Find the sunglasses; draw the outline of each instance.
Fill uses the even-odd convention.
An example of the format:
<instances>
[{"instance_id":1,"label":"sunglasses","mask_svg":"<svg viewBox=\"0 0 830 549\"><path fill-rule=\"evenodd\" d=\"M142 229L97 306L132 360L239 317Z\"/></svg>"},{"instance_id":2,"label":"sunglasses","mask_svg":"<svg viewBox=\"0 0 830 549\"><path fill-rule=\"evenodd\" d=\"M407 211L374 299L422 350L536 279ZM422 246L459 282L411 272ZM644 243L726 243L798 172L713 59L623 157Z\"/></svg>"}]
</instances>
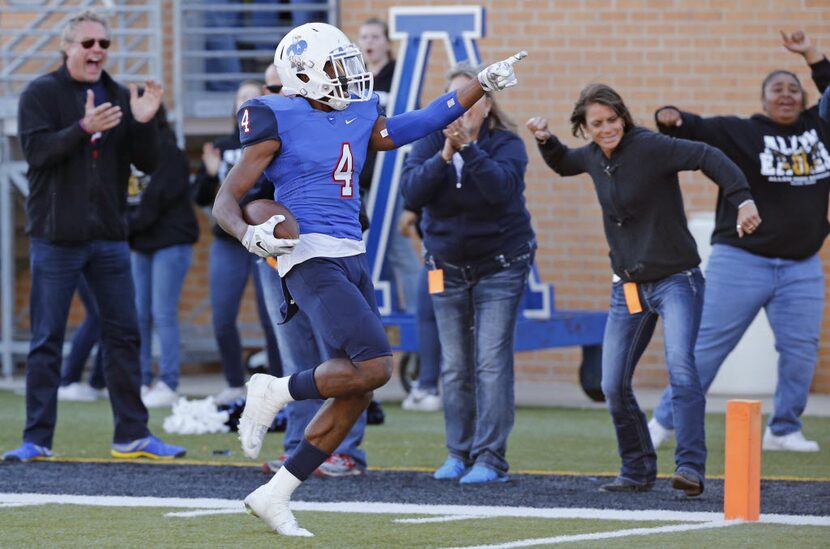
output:
<instances>
[{"instance_id":1,"label":"sunglasses","mask_svg":"<svg viewBox=\"0 0 830 549\"><path fill-rule=\"evenodd\" d=\"M270 92L274 94L279 94L283 88L283 85L266 85L265 88Z\"/></svg>"},{"instance_id":2,"label":"sunglasses","mask_svg":"<svg viewBox=\"0 0 830 549\"><path fill-rule=\"evenodd\" d=\"M77 42L85 49L90 49L95 45L96 39L90 38ZM106 38L102 39L97 39L97 41L100 47L105 50L109 48L111 44L111 40Z\"/></svg>"}]
</instances>

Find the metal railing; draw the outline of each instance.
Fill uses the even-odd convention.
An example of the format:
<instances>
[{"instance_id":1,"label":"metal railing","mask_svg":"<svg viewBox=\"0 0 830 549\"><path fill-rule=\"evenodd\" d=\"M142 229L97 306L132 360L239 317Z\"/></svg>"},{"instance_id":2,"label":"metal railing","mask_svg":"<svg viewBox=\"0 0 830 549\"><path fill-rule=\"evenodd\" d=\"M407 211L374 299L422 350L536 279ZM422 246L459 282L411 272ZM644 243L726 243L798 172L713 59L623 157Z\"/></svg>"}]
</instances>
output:
<instances>
[{"instance_id":1,"label":"metal railing","mask_svg":"<svg viewBox=\"0 0 830 549\"><path fill-rule=\"evenodd\" d=\"M281 38L297 23L306 19L321 20L337 24L338 0L301 3L279 3L273 0L226 1L222 0L173 0L174 29L173 71L176 119L185 121L203 118L230 118L234 95L239 83L245 80L262 80L265 68L273 61L274 49ZM185 126L182 131L186 133L200 133Z\"/></svg>"},{"instance_id":2,"label":"metal railing","mask_svg":"<svg viewBox=\"0 0 830 549\"><path fill-rule=\"evenodd\" d=\"M108 70L123 82L139 82L149 78L161 80L163 61L161 26L162 0L146 0L138 2L123 0L6 0L2 8L3 20L16 22L14 28L0 22L0 301L0 357L3 377L12 377L14 356L26 355L29 343L15 334L15 201L18 195L28 195L27 166L16 152L15 144L18 98L30 81L60 66L60 34L68 19L83 9L94 9L107 17L113 41Z\"/></svg>"}]
</instances>

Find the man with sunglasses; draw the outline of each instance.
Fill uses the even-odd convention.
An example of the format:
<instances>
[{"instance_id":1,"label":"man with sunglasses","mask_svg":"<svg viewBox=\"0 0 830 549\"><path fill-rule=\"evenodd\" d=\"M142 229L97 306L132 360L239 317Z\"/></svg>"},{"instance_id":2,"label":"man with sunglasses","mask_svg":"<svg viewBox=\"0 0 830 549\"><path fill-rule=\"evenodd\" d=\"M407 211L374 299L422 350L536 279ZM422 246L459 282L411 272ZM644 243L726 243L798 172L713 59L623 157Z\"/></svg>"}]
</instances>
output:
<instances>
[{"instance_id":1,"label":"man with sunglasses","mask_svg":"<svg viewBox=\"0 0 830 549\"><path fill-rule=\"evenodd\" d=\"M148 413L140 398L139 335L127 237L126 199L131 163L147 174L155 170L158 131L153 119L161 103L162 87L150 80L142 97L133 83L129 89L115 82L104 70L111 38L106 20L94 12L87 10L69 19L62 33L61 49L64 65L34 80L19 97L18 130L22 149L28 165L29 194L26 200L27 228L30 238L31 291L30 300L32 336L26 371L26 423L21 447L3 454L4 460L26 462L50 457L57 414L57 399L64 334L72 296L83 274L100 308L104 373L112 405L115 427L111 455L117 458L171 459L185 455L185 449L165 443L153 436L147 428Z\"/></svg>"}]
</instances>

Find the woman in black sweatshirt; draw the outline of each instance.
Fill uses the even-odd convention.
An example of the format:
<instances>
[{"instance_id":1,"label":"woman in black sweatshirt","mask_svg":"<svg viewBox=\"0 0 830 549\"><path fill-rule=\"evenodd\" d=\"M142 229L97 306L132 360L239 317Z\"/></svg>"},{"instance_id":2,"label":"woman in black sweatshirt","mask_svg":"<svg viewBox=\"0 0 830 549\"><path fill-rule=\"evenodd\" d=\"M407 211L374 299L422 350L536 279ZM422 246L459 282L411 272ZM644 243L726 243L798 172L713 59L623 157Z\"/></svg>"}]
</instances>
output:
<instances>
[{"instance_id":1,"label":"woman in black sweatshirt","mask_svg":"<svg viewBox=\"0 0 830 549\"><path fill-rule=\"evenodd\" d=\"M817 106L806 109L806 94L796 74L776 69L763 80L761 96L764 113L747 118L724 116L704 118L667 106L655 112L659 130L666 134L709 144L721 150L743 170L765 223L755 233L739 240L734 233L735 208L722 191L718 197L712 252L706 271L707 286L700 332L694 352L703 390L707 391L720 367L763 307L775 336L776 347L779 352L778 379L773 408L763 440L764 450L819 451L817 442L804 439L800 417L805 408L817 358L825 288L822 267L818 253L828 233L828 192L830 188L830 125L820 120ZM789 35L782 32L784 47L805 57L820 92L830 84L830 63L801 31ZM667 389L649 425L655 447L670 436L675 423L671 406L671 391Z\"/></svg>"},{"instance_id":2,"label":"woman in black sweatshirt","mask_svg":"<svg viewBox=\"0 0 830 549\"><path fill-rule=\"evenodd\" d=\"M614 275L610 309L603 340L602 387L615 426L622 465L617 479L601 487L602 491L635 492L651 490L657 475L657 463L645 417L633 395L632 380L634 370L653 333L658 317L663 318L666 364L674 394L672 404L677 415L676 467L671 486L697 497L704 489L706 450L704 426L705 399L695 366L693 351L703 304L704 281L698 266L700 261L693 238L688 230L678 178L679 170L701 170L721 187L722 192L738 211L738 233L752 233L760 223L745 177L724 154L708 145L665 137L635 125L620 95L604 84L591 84L582 91L570 119L574 136L590 137L593 142L577 149L570 149L549 132L546 120L537 116L526 123L536 139L545 162L561 176L590 173L598 196Z\"/></svg>"},{"instance_id":3,"label":"woman in black sweatshirt","mask_svg":"<svg viewBox=\"0 0 830 549\"><path fill-rule=\"evenodd\" d=\"M178 304L185 277L191 262L193 244L198 240L199 228L189 196L189 165L186 155L177 145L175 135L167 120L166 110L162 104L155 117L159 127L159 162L155 171L148 177L141 175L131 178L129 189L129 222L132 271L136 292L136 305L141 336L140 359L142 382L142 399L146 407L169 407L176 402L180 370L180 339L178 317ZM152 335L155 330L160 342L159 380L152 388Z\"/></svg>"}]
</instances>

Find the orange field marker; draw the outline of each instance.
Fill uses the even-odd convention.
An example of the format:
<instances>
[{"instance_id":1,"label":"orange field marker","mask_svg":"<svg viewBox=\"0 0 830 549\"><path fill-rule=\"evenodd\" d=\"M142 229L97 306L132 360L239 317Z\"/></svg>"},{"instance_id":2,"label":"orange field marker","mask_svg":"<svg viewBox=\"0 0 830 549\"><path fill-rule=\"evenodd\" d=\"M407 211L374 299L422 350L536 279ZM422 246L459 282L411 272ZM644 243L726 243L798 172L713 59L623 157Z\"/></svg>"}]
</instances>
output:
<instances>
[{"instance_id":1,"label":"orange field marker","mask_svg":"<svg viewBox=\"0 0 830 549\"><path fill-rule=\"evenodd\" d=\"M729 400L727 404L726 421L724 501L724 519L729 520L740 519L750 521L759 521L760 509L761 422L761 402L756 400Z\"/></svg>"}]
</instances>

